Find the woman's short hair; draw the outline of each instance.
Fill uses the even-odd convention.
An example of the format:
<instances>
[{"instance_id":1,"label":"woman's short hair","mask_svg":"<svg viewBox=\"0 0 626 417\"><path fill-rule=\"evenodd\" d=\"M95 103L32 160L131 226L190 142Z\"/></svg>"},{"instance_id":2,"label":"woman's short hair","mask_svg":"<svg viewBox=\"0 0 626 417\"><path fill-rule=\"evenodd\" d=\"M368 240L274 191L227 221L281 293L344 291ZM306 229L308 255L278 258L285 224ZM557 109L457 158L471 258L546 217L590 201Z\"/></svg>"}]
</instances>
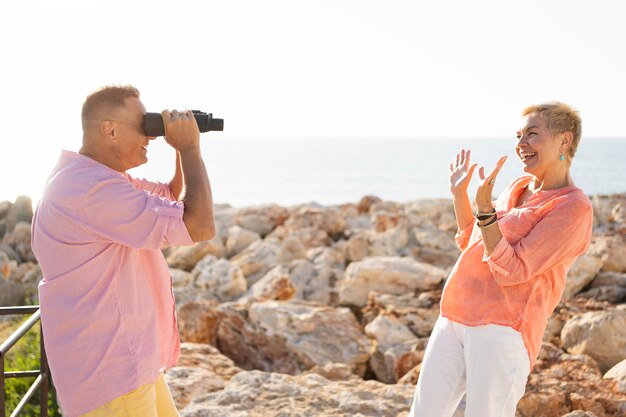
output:
<instances>
[{"instance_id":1,"label":"woman's short hair","mask_svg":"<svg viewBox=\"0 0 626 417\"><path fill-rule=\"evenodd\" d=\"M546 122L548 128L553 135L558 133L571 132L573 136L573 140L566 154L570 159L574 157L581 137L582 122L578 111L566 104L559 102L550 102L542 104L529 106L522 111L522 116L529 116L540 115Z\"/></svg>"},{"instance_id":2,"label":"woman's short hair","mask_svg":"<svg viewBox=\"0 0 626 417\"><path fill-rule=\"evenodd\" d=\"M110 85L101 88L90 94L83 103L81 117L83 129L85 129L90 121L101 121L111 117L119 110L125 106L125 100L130 97L140 98L138 89L130 85Z\"/></svg>"}]
</instances>

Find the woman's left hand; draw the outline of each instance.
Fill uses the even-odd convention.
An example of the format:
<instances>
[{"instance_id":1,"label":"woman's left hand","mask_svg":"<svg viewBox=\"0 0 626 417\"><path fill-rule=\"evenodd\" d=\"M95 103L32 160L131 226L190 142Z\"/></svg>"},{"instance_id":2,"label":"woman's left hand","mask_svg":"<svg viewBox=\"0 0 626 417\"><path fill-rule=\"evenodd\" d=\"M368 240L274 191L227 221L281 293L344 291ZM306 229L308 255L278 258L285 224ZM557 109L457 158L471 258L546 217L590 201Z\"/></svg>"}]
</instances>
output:
<instances>
[{"instance_id":1,"label":"woman's left hand","mask_svg":"<svg viewBox=\"0 0 626 417\"><path fill-rule=\"evenodd\" d=\"M480 167L478 172L481 183L477 188L475 201L479 212L488 212L493 209L492 200L492 194L493 188L497 175L507 159L507 156L503 156L498 161L495 167L487 177L485 178L484 167Z\"/></svg>"}]
</instances>

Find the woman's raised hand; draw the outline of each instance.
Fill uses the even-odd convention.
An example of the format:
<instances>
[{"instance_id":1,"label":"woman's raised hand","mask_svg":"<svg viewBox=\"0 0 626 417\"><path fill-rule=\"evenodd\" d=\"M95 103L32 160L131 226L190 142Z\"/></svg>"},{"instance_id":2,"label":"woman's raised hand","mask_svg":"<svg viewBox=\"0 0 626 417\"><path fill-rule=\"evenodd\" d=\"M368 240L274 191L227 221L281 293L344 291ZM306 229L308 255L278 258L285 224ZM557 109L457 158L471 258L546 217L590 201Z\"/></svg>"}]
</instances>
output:
<instances>
[{"instance_id":1,"label":"woman's raised hand","mask_svg":"<svg viewBox=\"0 0 626 417\"><path fill-rule=\"evenodd\" d=\"M492 209L492 193L495 181L498 174L505 162L506 162L507 156L503 156L498 161L495 167L489 175L485 176L484 167L480 167L478 174L481 181L481 183L478 187L476 193L476 200L475 200L478 211L487 212Z\"/></svg>"},{"instance_id":2,"label":"woman's raised hand","mask_svg":"<svg viewBox=\"0 0 626 417\"><path fill-rule=\"evenodd\" d=\"M462 149L456 156L456 161L450 164L450 191L454 196L467 192L467 189L473 174L474 169L476 168L477 164L470 165L470 150L466 150Z\"/></svg>"}]
</instances>

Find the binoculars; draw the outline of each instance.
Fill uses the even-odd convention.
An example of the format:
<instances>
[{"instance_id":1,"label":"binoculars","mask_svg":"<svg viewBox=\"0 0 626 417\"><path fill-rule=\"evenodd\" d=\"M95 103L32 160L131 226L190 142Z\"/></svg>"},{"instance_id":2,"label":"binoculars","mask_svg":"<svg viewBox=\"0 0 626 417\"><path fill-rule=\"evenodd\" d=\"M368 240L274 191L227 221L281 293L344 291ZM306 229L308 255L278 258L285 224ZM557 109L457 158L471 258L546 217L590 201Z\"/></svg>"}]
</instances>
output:
<instances>
[{"instance_id":1,"label":"binoculars","mask_svg":"<svg viewBox=\"0 0 626 417\"><path fill-rule=\"evenodd\" d=\"M211 113L207 113L197 110L192 110L200 131L202 133L210 131L223 131L223 119L213 118ZM146 113L143 125L143 128L146 136L164 136L165 131L162 117L160 113Z\"/></svg>"}]
</instances>

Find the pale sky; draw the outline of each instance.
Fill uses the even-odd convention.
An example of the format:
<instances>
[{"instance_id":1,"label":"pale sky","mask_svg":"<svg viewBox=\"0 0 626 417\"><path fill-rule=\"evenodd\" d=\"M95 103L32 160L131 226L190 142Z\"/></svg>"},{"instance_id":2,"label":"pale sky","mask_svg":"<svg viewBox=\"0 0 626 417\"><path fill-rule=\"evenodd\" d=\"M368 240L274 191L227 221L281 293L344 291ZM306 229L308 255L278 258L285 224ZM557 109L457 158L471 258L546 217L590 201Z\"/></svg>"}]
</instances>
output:
<instances>
[{"instance_id":1,"label":"pale sky","mask_svg":"<svg viewBox=\"0 0 626 417\"><path fill-rule=\"evenodd\" d=\"M344 138L381 137L431 138L436 137L505 137L514 135L523 106L557 99L574 105L583 115L585 136L626 138L626 78L626 6L624 1L480 1L256 0L152 1L37 1L5 1L0 16L2 51L0 78L0 111L3 130L0 149L0 200L12 200L19 194L37 195L62 149L78 150L81 141L80 108L86 95L105 84L129 83L138 87L148 111L192 108L207 111L226 120L221 138L330 137Z\"/></svg>"}]
</instances>

